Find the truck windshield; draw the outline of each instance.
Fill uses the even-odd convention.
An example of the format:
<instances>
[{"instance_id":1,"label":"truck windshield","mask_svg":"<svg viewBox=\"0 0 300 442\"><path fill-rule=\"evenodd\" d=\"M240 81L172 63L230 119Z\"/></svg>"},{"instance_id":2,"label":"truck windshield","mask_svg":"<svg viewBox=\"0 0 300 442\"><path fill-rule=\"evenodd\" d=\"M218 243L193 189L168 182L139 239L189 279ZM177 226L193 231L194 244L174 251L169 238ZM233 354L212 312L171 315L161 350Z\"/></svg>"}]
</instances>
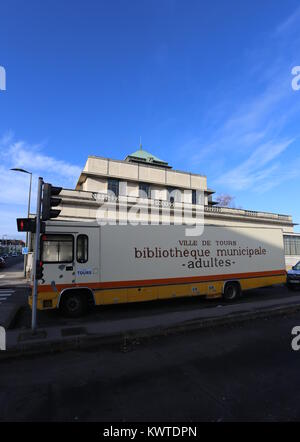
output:
<instances>
[{"instance_id":1,"label":"truck windshield","mask_svg":"<svg viewBox=\"0 0 300 442\"><path fill-rule=\"evenodd\" d=\"M41 247L41 260L45 263L69 263L73 261L73 235L62 235L48 234L42 236Z\"/></svg>"}]
</instances>

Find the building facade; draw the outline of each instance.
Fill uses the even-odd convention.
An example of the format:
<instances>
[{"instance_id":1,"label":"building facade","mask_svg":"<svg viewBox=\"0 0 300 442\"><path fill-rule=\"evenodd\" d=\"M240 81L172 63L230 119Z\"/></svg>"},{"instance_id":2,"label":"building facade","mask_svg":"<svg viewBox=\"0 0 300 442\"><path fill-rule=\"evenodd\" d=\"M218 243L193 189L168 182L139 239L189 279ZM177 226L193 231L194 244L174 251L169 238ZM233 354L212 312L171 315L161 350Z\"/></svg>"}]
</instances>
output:
<instances>
[{"instance_id":1,"label":"building facade","mask_svg":"<svg viewBox=\"0 0 300 442\"><path fill-rule=\"evenodd\" d=\"M0 256L6 254L10 254L15 253L20 254L22 253L22 249L25 245L24 241L15 239L0 239Z\"/></svg>"},{"instance_id":2,"label":"building facade","mask_svg":"<svg viewBox=\"0 0 300 442\"><path fill-rule=\"evenodd\" d=\"M60 208L61 212L58 219L65 220L96 221L95 219L106 221L127 222L137 221L143 223L148 223L150 214L152 221L159 224L167 222L171 224L192 222L196 217L203 217L204 224L225 225L230 226L279 227L284 233L287 267L290 267L300 259L300 235L294 234L294 224L291 216L287 215L217 206L213 199L214 191L207 186L207 176L172 169L169 164L146 151L140 146L139 150L129 155L123 160L116 160L90 155L80 175L75 189L63 189L61 193L62 200ZM138 204L140 210L135 209Z\"/></svg>"}]
</instances>

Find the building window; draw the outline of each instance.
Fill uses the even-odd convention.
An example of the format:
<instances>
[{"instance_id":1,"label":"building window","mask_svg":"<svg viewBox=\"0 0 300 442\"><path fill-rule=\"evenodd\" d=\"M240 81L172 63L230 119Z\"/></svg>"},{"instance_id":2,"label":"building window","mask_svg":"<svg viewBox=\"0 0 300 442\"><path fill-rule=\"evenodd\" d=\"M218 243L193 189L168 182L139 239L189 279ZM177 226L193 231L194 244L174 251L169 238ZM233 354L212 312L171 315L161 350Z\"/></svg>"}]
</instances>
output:
<instances>
[{"instance_id":1,"label":"building window","mask_svg":"<svg viewBox=\"0 0 300 442\"><path fill-rule=\"evenodd\" d=\"M284 243L285 255L300 255L300 236L286 235L284 235Z\"/></svg>"},{"instance_id":2,"label":"building window","mask_svg":"<svg viewBox=\"0 0 300 442\"><path fill-rule=\"evenodd\" d=\"M142 198L151 198L150 189L150 185L146 183L139 183L139 197Z\"/></svg>"},{"instance_id":3,"label":"building window","mask_svg":"<svg viewBox=\"0 0 300 442\"><path fill-rule=\"evenodd\" d=\"M82 235L82 234L77 236L77 243L76 254L77 262L82 263L86 263L88 260L88 236L86 235Z\"/></svg>"},{"instance_id":4,"label":"building window","mask_svg":"<svg viewBox=\"0 0 300 442\"><path fill-rule=\"evenodd\" d=\"M108 179L108 191L109 191L113 192L116 197L120 196L119 195L119 180L115 179Z\"/></svg>"},{"instance_id":5,"label":"building window","mask_svg":"<svg viewBox=\"0 0 300 442\"><path fill-rule=\"evenodd\" d=\"M196 190L194 188L192 191L192 204L195 204L193 205L197 204Z\"/></svg>"},{"instance_id":6,"label":"building window","mask_svg":"<svg viewBox=\"0 0 300 442\"><path fill-rule=\"evenodd\" d=\"M205 203L205 196L203 191L199 190L192 189L192 204L200 205L204 205ZM207 197L210 198L211 200L211 197Z\"/></svg>"},{"instance_id":7,"label":"building window","mask_svg":"<svg viewBox=\"0 0 300 442\"><path fill-rule=\"evenodd\" d=\"M170 201L172 203L176 202L177 203L181 202L181 191L178 189L172 187L168 187L170 188L167 188L168 194L168 201Z\"/></svg>"},{"instance_id":8,"label":"building window","mask_svg":"<svg viewBox=\"0 0 300 442\"><path fill-rule=\"evenodd\" d=\"M49 234L41 236L41 258L42 262L49 263L69 263L73 262L73 235L59 235Z\"/></svg>"}]
</instances>

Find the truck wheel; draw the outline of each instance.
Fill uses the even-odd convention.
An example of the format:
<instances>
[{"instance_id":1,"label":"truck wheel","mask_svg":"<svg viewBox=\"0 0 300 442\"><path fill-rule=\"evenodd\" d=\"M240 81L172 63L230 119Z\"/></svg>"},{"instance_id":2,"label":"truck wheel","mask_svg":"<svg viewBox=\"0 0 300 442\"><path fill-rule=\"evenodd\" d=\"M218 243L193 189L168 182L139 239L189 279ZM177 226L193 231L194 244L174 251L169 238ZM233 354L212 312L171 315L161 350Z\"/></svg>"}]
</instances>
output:
<instances>
[{"instance_id":1,"label":"truck wheel","mask_svg":"<svg viewBox=\"0 0 300 442\"><path fill-rule=\"evenodd\" d=\"M79 293L71 293L67 294L62 298L61 309L64 315L68 317L75 318L79 317L84 315L87 309L87 300L85 296Z\"/></svg>"},{"instance_id":2,"label":"truck wheel","mask_svg":"<svg viewBox=\"0 0 300 442\"><path fill-rule=\"evenodd\" d=\"M229 301L233 301L237 299L240 295L240 291L241 292L239 284L235 282L230 282L225 285L223 296L224 300Z\"/></svg>"}]
</instances>

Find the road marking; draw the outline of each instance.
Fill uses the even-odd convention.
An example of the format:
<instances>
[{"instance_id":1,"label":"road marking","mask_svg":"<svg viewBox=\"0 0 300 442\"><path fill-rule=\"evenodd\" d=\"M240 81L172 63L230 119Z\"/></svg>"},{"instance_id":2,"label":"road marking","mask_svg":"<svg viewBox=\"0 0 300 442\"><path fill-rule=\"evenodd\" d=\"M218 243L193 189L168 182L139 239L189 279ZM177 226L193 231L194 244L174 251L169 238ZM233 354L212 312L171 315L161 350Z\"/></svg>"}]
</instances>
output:
<instances>
[{"instance_id":1,"label":"road marking","mask_svg":"<svg viewBox=\"0 0 300 442\"><path fill-rule=\"evenodd\" d=\"M1 304L9 298L7 297L9 297L15 293L15 290L7 289L0 289L0 304Z\"/></svg>"},{"instance_id":2,"label":"road marking","mask_svg":"<svg viewBox=\"0 0 300 442\"><path fill-rule=\"evenodd\" d=\"M0 304L1 304L7 300L8 300L9 296L10 296L14 293L1 293L0 291Z\"/></svg>"},{"instance_id":3,"label":"road marking","mask_svg":"<svg viewBox=\"0 0 300 442\"><path fill-rule=\"evenodd\" d=\"M5 275L0 275L0 279L5 277L7 275L3 274Z\"/></svg>"}]
</instances>

